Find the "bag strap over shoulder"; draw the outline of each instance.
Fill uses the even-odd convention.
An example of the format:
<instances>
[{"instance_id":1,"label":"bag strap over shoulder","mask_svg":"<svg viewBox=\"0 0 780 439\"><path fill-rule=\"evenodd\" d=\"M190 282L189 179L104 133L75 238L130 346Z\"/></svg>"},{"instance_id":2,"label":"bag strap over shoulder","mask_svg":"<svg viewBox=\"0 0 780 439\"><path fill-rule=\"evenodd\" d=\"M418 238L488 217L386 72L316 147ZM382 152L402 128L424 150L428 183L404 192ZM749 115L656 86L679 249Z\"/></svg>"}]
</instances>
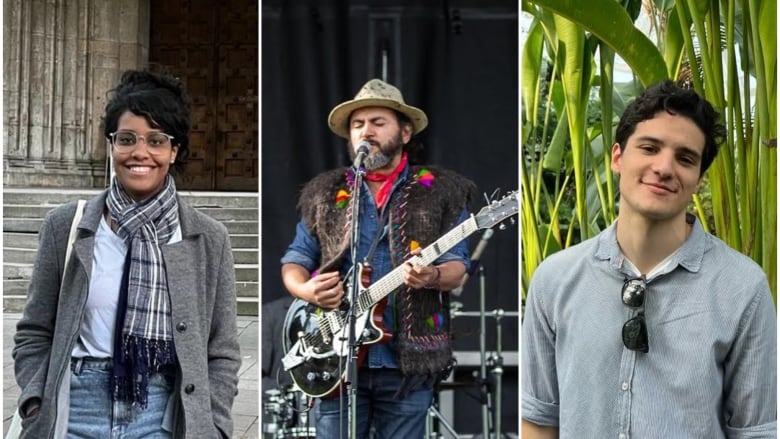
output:
<instances>
[{"instance_id":1,"label":"bag strap over shoulder","mask_svg":"<svg viewBox=\"0 0 780 439\"><path fill-rule=\"evenodd\" d=\"M66 249L65 264L66 266L70 259L72 243L75 241L78 225L83 215L83 211L87 200L78 200L76 210L74 215L69 233L68 241ZM22 432L22 418L18 408L18 406L14 413L13 418L8 431L4 439L18 439ZM63 268L63 277L65 272Z\"/></svg>"},{"instance_id":2,"label":"bag strap over shoulder","mask_svg":"<svg viewBox=\"0 0 780 439\"><path fill-rule=\"evenodd\" d=\"M80 199L77 204L76 210L74 215L70 229L67 246L66 248L65 263L64 265L67 265L69 261L73 242L75 241L78 225L83 215L84 207L86 203L86 200ZM65 270L63 270L63 275L64 277Z\"/></svg>"}]
</instances>

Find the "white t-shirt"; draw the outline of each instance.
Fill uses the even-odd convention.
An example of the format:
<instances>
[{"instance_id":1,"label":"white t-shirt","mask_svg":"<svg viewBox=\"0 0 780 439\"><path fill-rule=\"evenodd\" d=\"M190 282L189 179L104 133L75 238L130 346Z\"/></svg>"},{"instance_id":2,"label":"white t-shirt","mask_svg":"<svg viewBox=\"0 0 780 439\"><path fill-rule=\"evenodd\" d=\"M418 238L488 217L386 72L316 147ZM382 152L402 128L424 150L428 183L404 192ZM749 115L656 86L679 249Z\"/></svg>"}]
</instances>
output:
<instances>
[{"instance_id":1,"label":"white t-shirt","mask_svg":"<svg viewBox=\"0 0 780 439\"><path fill-rule=\"evenodd\" d=\"M103 216L95 236L92 270L86 307L80 329L80 334L72 352L72 357L79 358L85 357L102 358L111 358L113 354L113 343L120 286L127 252L127 247L124 241L111 230ZM181 241L182 235L179 225L167 244Z\"/></svg>"}]
</instances>

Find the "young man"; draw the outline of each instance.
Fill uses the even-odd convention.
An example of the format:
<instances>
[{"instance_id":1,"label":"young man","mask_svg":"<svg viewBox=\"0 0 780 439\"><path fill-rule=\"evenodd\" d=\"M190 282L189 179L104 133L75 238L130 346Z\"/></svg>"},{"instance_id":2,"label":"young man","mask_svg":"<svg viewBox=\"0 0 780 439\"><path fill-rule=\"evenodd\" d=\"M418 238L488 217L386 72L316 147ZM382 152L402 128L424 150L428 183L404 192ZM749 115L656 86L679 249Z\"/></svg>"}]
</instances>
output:
<instances>
[{"instance_id":1,"label":"young man","mask_svg":"<svg viewBox=\"0 0 780 439\"><path fill-rule=\"evenodd\" d=\"M367 82L354 98L335 107L329 115L329 126L334 133L346 139L353 159L360 144L367 142L371 147L363 163L366 171L359 211L360 240L357 250L357 260L372 267L371 281L375 282L396 267L403 264L403 285L388 296L381 324L393 334L392 342L372 344L358 373L357 436L366 438L372 426L379 438L421 438L424 434L426 414L433 395L432 386L449 365L452 355L449 334L449 303L447 291L459 286L469 260L466 243L462 242L440 256L432 266L416 266L404 261L467 218L466 206L475 187L471 181L443 168L411 166L413 137L427 126L427 116L420 109L406 105L399 89L377 79ZM302 218L297 226L295 238L282 259L282 277L285 286L293 296L323 309L332 309L340 305L347 289L344 277L353 264L349 250L350 204L355 187L355 170L351 167L326 172L316 177L303 188L298 205ZM348 438L347 397L319 398L315 413L317 436L321 438Z\"/></svg>"},{"instance_id":2,"label":"young man","mask_svg":"<svg viewBox=\"0 0 780 439\"><path fill-rule=\"evenodd\" d=\"M696 218L684 211L717 153L717 143L725 133L712 106L692 90L683 90L668 80L652 86L628 106L620 120L612 150L612 170L620 175L620 207L617 221L594 238L548 257L537 269L530 285L523 329L522 360L522 425L524 438L776 438L776 314L766 278L759 265L704 231Z\"/></svg>"}]
</instances>

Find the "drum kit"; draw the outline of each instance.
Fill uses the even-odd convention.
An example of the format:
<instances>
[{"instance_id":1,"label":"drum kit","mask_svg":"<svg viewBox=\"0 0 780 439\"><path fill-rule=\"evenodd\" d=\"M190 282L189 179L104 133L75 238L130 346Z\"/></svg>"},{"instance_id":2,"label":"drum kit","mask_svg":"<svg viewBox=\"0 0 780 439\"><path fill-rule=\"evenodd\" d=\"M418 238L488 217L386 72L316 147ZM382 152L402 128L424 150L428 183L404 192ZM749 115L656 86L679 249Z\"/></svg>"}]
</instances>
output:
<instances>
[{"instance_id":1,"label":"drum kit","mask_svg":"<svg viewBox=\"0 0 780 439\"><path fill-rule=\"evenodd\" d=\"M316 438L316 429L312 425L312 417L310 416L313 400L293 386L287 386L281 389L271 389L265 391L265 400L263 406L264 417L263 428L263 439L301 438Z\"/></svg>"},{"instance_id":2,"label":"drum kit","mask_svg":"<svg viewBox=\"0 0 780 439\"><path fill-rule=\"evenodd\" d=\"M503 366L502 343L502 317L518 317L519 313L515 311L506 311L500 308L487 312L484 307L484 294L480 292L480 311L462 311L462 302L452 302L450 308L451 319L458 317L478 317L480 321L480 366L479 373L474 372L471 381L449 382L444 380L437 386L434 401L429 409L426 427L425 439L459 438L463 437L482 438L505 438L501 421L502 409L502 384ZM480 392L482 427L481 433L475 436L468 435L464 436L459 435L443 413L438 408L438 393L442 391L459 389L461 388L477 388ZM487 317L495 318L496 338L496 350L489 355L486 351L485 338ZM480 277L482 283L485 278Z\"/></svg>"}]
</instances>

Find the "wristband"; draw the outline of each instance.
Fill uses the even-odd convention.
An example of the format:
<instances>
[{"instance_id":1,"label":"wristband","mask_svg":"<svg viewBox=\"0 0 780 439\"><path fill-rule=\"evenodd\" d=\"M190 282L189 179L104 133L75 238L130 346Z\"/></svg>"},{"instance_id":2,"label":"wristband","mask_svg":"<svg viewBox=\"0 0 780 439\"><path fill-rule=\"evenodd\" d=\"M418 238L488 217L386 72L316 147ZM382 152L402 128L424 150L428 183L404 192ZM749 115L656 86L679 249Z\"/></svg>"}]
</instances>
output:
<instances>
[{"instance_id":1,"label":"wristband","mask_svg":"<svg viewBox=\"0 0 780 439\"><path fill-rule=\"evenodd\" d=\"M441 291L441 272L439 267L437 266L433 266L433 267L436 271L436 275L435 279L431 282L427 283L425 286L426 289L434 289L438 291Z\"/></svg>"}]
</instances>

